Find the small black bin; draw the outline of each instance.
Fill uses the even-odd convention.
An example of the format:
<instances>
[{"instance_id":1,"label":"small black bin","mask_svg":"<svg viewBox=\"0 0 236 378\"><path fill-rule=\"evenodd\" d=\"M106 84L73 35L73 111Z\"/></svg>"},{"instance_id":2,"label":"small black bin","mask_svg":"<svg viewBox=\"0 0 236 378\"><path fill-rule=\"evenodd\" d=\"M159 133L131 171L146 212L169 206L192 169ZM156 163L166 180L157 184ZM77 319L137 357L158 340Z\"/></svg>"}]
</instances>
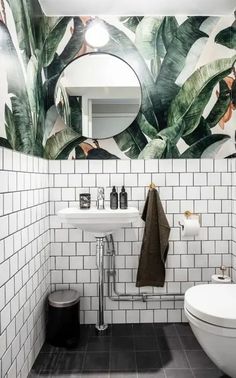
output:
<instances>
[{"instance_id":1,"label":"small black bin","mask_svg":"<svg viewBox=\"0 0 236 378\"><path fill-rule=\"evenodd\" d=\"M79 315L79 295L77 291L73 290L59 290L51 293L48 297L48 318L46 336L47 342L55 346L59 346L69 348L73 348L78 344L80 332Z\"/></svg>"}]
</instances>

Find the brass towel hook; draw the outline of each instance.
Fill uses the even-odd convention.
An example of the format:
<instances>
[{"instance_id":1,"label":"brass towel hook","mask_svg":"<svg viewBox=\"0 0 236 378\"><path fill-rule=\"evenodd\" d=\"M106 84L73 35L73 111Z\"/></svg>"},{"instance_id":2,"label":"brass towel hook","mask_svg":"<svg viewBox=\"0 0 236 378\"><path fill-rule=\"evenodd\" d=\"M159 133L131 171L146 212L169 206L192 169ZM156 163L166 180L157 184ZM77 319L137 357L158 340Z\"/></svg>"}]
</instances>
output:
<instances>
[{"instance_id":1,"label":"brass towel hook","mask_svg":"<svg viewBox=\"0 0 236 378\"><path fill-rule=\"evenodd\" d=\"M149 189L156 189L156 187L155 183L151 182L149 186Z\"/></svg>"}]
</instances>

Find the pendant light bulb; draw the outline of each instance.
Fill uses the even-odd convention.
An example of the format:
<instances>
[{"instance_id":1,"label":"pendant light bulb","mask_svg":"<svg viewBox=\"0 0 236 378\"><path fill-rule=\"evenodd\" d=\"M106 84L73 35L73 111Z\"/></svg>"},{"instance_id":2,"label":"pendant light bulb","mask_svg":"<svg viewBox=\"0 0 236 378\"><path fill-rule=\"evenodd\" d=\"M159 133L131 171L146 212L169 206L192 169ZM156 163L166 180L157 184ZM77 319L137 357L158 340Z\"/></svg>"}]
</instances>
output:
<instances>
[{"instance_id":1,"label":"pendant light bulb","mask_svg":"<svg viewBox=\"0 0 236 378\"><path fill-rule=\"evenodd\" d=\"M108 43L109 39L109 34L103 21L98 18L94 18L93 20L88 23L86 32L85 33L85 39L88 45L95 48L103 47L104 46Z\"/></svg>"}]
</instances>

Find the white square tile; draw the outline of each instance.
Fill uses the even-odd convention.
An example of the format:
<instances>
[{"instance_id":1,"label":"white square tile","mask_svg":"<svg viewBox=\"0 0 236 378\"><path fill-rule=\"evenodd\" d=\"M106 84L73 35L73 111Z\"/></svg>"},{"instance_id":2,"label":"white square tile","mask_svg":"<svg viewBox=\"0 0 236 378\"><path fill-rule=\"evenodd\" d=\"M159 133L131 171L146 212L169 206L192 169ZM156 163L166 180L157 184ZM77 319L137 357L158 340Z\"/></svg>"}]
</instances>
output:
<instances>
[{"instance_id":1,"label":"white square tile","mask_svg":"<svg viewBox=\"0 0 236 378\"><path fill-rule=\"evenodd\" d=\"M208 185L216 186L217 185L221 185L221 178L220 173L208 173Z\"/></svg>"},{"instance_id":2,"label":"white square tile","mask_svg":"<svg viewBox=\"0 0 236 378\"><path fill-rule=\"evenodd\" d=\"M126 313L126 317L127 323L139 323L140 321L139 315L139 311L137 310L127 310Z\"/></svg>"},{"instance_id":3,"label":"white square tile","mask_svg":"<svg viewBox=\"0 0 236 378\"><path fill-rule=\"evenodd\" d=\"M196 255L195 258L195 267L207 267L208 265L208 255Z\"/></svg>"},{"instance_id":4,"label":"white square tile","mask_svg":"<svg viewBox=\"0 0 236 378\"><path fill-rule=\"evenodd\" d=\"M136 160L131 160L131 173L144 173L144 165L145 161L140 159L134 159Z\"/></svg>"},{"instance_id":5,"label":"white square tile","mask_svg":"<svg viewBox=\"0 0 236 378\"><path fill-rule=\"evenodd\" d=\"M200 168L200 160L198 159L188 159L186 160L187 164L187 172L199 172Z\"/></svg>"},{"instance_id":6,"label":"white square tile","mask_svg":"<svg viewBox=\"0 0 236 378\"><path fill-rule=\"evenodd\" d=\"M206 187L201 187L200 190L201 195L201 199L213 199L214 197L214 187L210 186L204 186Z\"/></svg>"},{"instance_id":7,"label":"white square tile","mask_svg":"<svg viewBox=\"0 0 236 378\"><path fill-rule=\"evenodd\" d=\"M127 159L125 160L117 160L117 172L120 173L128 173L132 172L131 169L131 160L127 160Z\"/></svg>"},{"instance_id":8,"label":"white square tile","mask_svg":"<svg viewBox=\"0 0 236 378\"><path fill-rule=\"evenodd\" d=\"M222 209L222 202L219 200L209 200L208 203L208 212L213 213L220 213Z\"/></svg>"},{"instance_id":9,"label":"white square tile","mask_svg":"<svg viewBox=\"0 0 236 378\"><path fill-rule=\"evenodd\" d=\"M49 173L53 174L54 173L60 173L60 168L61 168L60 164L60 160L49 160L48 165L49 163Z\"/></svg>"},{"instance_id":10,"label":"white square tile","mask_svg":"<svg viewBox=\"0 0 236 378\"><path fill-rule=\"evenodd\" d=\"M229 198L228 195L228 187L222 186L224 187L220 186L221 187L216 186L215 189L215 199L224 199L224 200Z\"/></svg>"},{"instance_id":11,"label":"white square tile","mask_svg":"<svg viewBox=\"0 0 236 378\"><path fill-rule=\"evenodd\" d=\"M110 160L103 160L103 172L106 173L115 173L117 172L116 165L117 165L116 160L112 160L108 159Z\"/></svg>"},{"instance_id":12,"label":"white square tile","mask_svg":"<svg viewBox=\"0 0 236 378\"><path fill-rule=\"evenodd\" d=\"M150 184L152 181L151 174L149 173L142 174L144 173L140 174L138 174L138 186L139 186L143 187L148 188Z\"/></svg>"},{"instance_id":13,"label":"white square tile","mask_svg":"<svg viewBox=\"0 0 236 378\"><path fill-rule=\"evenodd\" d=\"M82 183L83 187L95 187L96 183L95 178L96 178L95 174L91 173L89 174L83 174L82 177Z\"/></svg>"},{"instance_id":14,"label":"white square tile","mask_svg":"<svg viewBox=\"0 0 236 378\"><path fill-rule=\"evenodd\" d=\"M161 187L159 190L159 192L161 200L172 200L173 198L173 192L172 187Z\"/></svg>"},{"instance_id":15,"label":"white square tile","mask_svg":"<svg viewBox=\"0 0 236 378\"><path fill-rule=\"evenodd\" d=\"M0 193L4 193L8 191L8 180L9 176L8 172L4 171L0 171Z\"/></svg>"},{"instance_id":16,"label":"white square tile","mask_svg":"<svg viewBox=\"0 0 236 378\"><path fill-rule=\"evenodd\" d=\"M187 199L196 199L196 200L200 199L200 187L193 187L189 186L191 187L187 187Z\"/></svg>"},{"instance_id":17,"label":"white square tile","mask_svg":"<svg viewBox=\"0 0 236 378\"><path fill-rule=\"evenodd\" d=\"M193 174L191 173L180 173L180 186L186 186L188 187L193 186Z\"/></svg>"},{"instance_id":18,"label":"white square tile","mask_svg":"<svg viewBox=\"0 0 236 378\"><path fill-rule=\"evenodd\" d=\"M136 188L132 188L132 200L142 200L142 202L145 198L145 194L144 189L143 187L139 188L140 187Z\"/></svg>"},{"instance_id":19,"label":"white square tile","mask_svg":"<svg viewBox=\"0 0 236 378\"><path fill-rule=\"evenodd\" d=\"M173 159L173 172L186 172L186 161L188 160L184 159Z\"/></svg>"},{"instance_id":20,"label":"white square tile","mask_svg":"<svg viewBox=\"0 0 236 378\"><path fill-rule=\"evenodd\" d=\"M159 160L157 159L148 159L144 161L145 167L145 173L154 173L158 172L159 162Z\"/></svg>"},{"instance_id":21,"label":"white square tile","mask_svg":"<svg viewBox=\"0 0 236 378\"><path fill-rule=\"evenodd\" d=\"M169 186L179 186L179 174L177 173L170 173L166 175L166 185Z\"/></svg>"},{"instance_id":22,"label":"white square tile","mask_svg":"<svg viewBox=\"0 0 236 378\"><path fill-rule=\"evenodd\" d=\"M199 268L190 268L188 271L189 282L190 281L200 281L202 280L201 273L201 269Z\"/></svg>"},{"instance_id":23,"label":"white square tile","mask_svg":"<svg viewBox=\"0 0 236 378\"><path fill-rule=\"evenodd\" d=\"M214 170L214 160L212 159L201 159L201 172L213 172Z\"/></svg>"},{"instance_id":24,"label":"white square tile","mask_svg":"<svg viewBox=\"0 0 236 378\"><path fill-rule=\"evenodd\" d=\"M173 213L175 214L180 212L180 202L178 201L168 201L167 204L167 213Z\"/></svg>"},{"instance_id":25,"label":"white square tile","mask_svg":"<svg viewBox=\"0 0 236 378\"><path fill-rule=\"evenodd\" d=\"M89 173L102 173L102 160L89 160Z\"/></svg>"},{"instance_id":26,"label":"white square tile","mask_svg":"<svg viewBox=\"0 0 236 378\"><path fill-rule=\"evenodd\" d=\"M75 161L73 160L61 160L61 173L74 173L75 171Z\"/></svg>"},{"instance_id":27,"label":"white square tile","mask_svg":"<svg viewBox=\"0 0 236 378\"><path fill-rule=\"evenodd\" d=\"M186 191L186 187L174 187L173 190L173 199L176 200L185 200L187 196Z\"/></svg>"},{"instance_id":28,"label":"white square tile","mask_svg":"<svg viewBox=\"0 0 236 378\"><path fill-rule=\"evenodd\" d=\"M89 171L89 161L87 160L75 160L75 173L88 173Z\"/></svg>"},{"instance_id":29,"label":"white square tile","mask_svg":"<svg viewBox=\"0 0 236 378\"><path fill-rule=\"evenodd\" d=\"M137 174L125 174L124 177L124 182L125 186L132 186L130 187L136 186L138 185L137 178Z\"/></svg>"},{"instance_id":30,"label":"white square tile","mask_svg":"<svg viewBox=\"0 0 236 378\"><path fill-rule=\"evenodd\" d=\"M215 171L216 172L227 172L228 168L227 164L227 159L216 159L215 161L214 159Z\"/></svg>"},{"instance_id":31,"label":"white square tile","mask_svg":"<svg viewBox=\"0 0 236 378\"><path fill-rule=\"evenodd\" d=\"M70 189L72 187L81 187L81 184L82 178L81 174L70 174L68 175L69 181L69 185Z\"/></svg>"},{"instance_id":32,"label":"white square tile","mask_svg":"<svg viewBox=\"0 0 236 378\"><path fill-rule=\"evenodd\" d=\"M159 162L159 172L171 172L173 171L172 164L172 159L160 159Z\"/></svg>"},{"instance_id":33,"label":"white square tile","mask_svg":"<svg viewBox=\"0 0 236 378\"><path fill-rule=\"evenodd\" d=\"M165 173L153 173L152 176L152 180L151 180L157 187L158 188L162 186L165 186L166 184L166 177Z\"/></svg>"},{"instance_id":34,"label":"white square tile","mask_svg":"<svg viewBox=\"0 0 236 378\"><path fill-rule=\"evenodd\" d=\"M76 270L63 270L62 273L63 283L69 283L67 284L75 283L76 281Z\"/></svg>"},{"instance_id":35,"label":"white square tile","mask_svg":"<svg viewBox=\"0 0 236 378\"><path fill-rule=\"evenodd\" d=\"M57 187L67 187L68 185L68 175L64 174L55 174L54 179L54 186Z\"/></svg>"},{"instance_id":36,"label":"white square tile","mask_svg":"<svg viewBox=\"0 0 236 378\"><path fill-rule=\"evenodd\" d=\"M62 201L75 201L75 188L62 188Z\"/></svg>"},{"instance_id":37,"label":"white square tile","mask_svg":"<svg viewBox=\"0 0 236 378\"><path fill-rule=\"evenodd\" d=\"M197 186L206 186L207 184L207 174L205 173L194 173L194 185Z\"/></svg>"},{"instance_id":38,"label":"white square tile","mask_svg":"<svg viewBox=\"0 0 236 378\"><path fill-rule=\"evenodd\" d=\"M96 176L96 186L99 187L105 187L103 188L110 186L110 175L108 174L99 174L97 175Z\"/></svg>"},{"instance_id":39,"label":"white square tile","mask_svg":"<svg viewBox=\"0 0 236 378\"><path fill-rule=\"evenodd\" d=\"M175 281L187 281L187 276L188 270L186 269L175 269Z\"/></svg>"}]
</instances>

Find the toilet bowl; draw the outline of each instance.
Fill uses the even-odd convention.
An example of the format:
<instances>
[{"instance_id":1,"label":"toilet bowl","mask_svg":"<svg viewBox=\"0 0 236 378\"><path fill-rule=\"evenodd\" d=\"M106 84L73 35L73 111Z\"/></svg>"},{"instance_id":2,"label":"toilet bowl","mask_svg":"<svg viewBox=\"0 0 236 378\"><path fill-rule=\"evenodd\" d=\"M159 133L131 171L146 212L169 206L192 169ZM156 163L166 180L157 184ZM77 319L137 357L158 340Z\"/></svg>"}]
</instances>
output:
<instances>
[{"instance_id":1,"label":"toilet bowl","mask_svg":"<svg viewBox=\"0 0 236 378\"><path fill-rule=\"evenodd\" d=\"M236 284L210 284L206 285L198 285L191 288L186 291L184 305L185 314L196 337L203 349L216 366L232 378L236 378Z\"/></svg>"}]
</instances>

